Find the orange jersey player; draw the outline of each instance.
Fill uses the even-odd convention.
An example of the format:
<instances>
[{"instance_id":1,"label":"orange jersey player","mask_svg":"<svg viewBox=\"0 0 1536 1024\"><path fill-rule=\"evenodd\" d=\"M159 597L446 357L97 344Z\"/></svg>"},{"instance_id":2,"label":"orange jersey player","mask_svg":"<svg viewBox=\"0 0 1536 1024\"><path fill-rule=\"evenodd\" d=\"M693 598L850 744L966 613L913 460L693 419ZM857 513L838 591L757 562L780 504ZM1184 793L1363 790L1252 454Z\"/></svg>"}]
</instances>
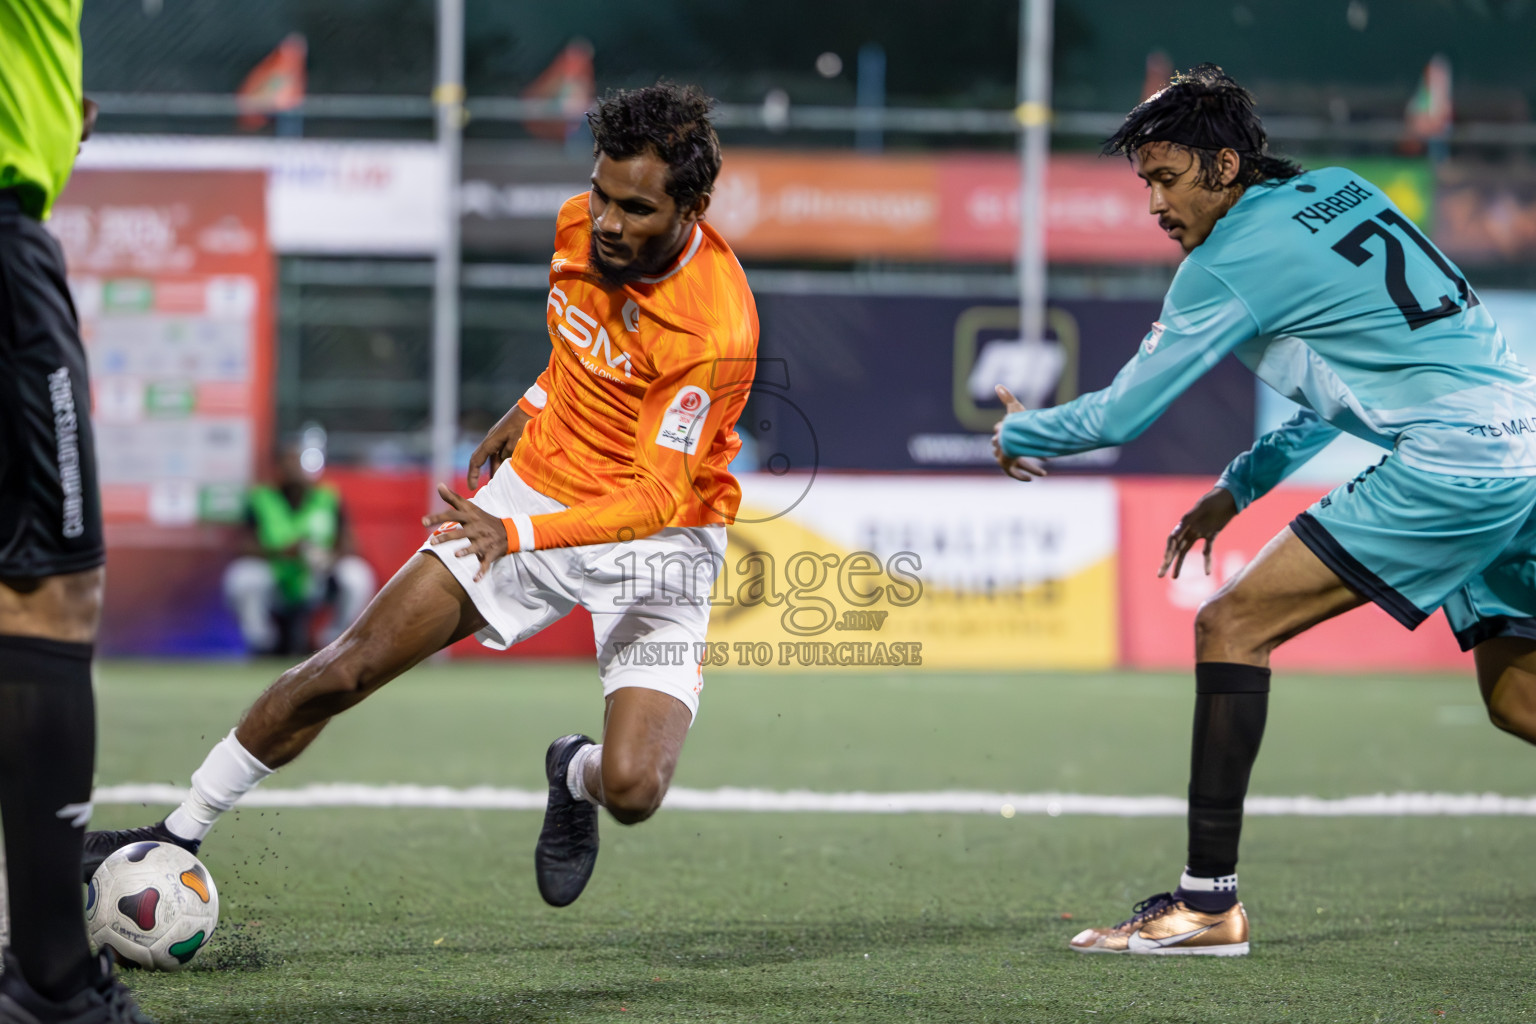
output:
<instances>
[{"instance_id":1,"label":"orange jersey player","mask_svg":"<svg viewBox=\"0 0 1536 1024\"><path fill-rule=\"evenodd\" d=\"M648 818L661 803L698 705L712 586L741 493L727 466L740 445L733 428L744 407L755 364L758 322L745 276L726 243L703 219L720 165L719 146L700 91L664 84L609 96L589 115L596 155L590 192L566 202L559 217L548 304L551 361L539 380L489 433L471 458L470 488L487 462L492 474L469 501L440 486L453 510L426 518L435 532L339 639L268 687L194 775L187 799L160 824L88 835L85 877L114 849L143 840L174 842L195 852L217 818L267 775L299 755L333 716L448 644L473 634L493 647L510 647L582 604L592 616L606 706L602 744L578 734L555 740L545 756L550 799L535 856L537 882L546 902L564 906L578 897L596 864L598 805L628 825Z\"/></svg>"},{"instance_id":2,"label":"orange jersey player","mask_svg":"<svg viewBox=\"0 0 1536 1024\"><path fill-rule=\"evenodd\" d=\"M719 234L705 222L693 224L680 253L656 274L635 277L622 285L605 278L592 259L593 192L565 202L559 218L546 315L552 350L549 366L518 404L530 420L511 462L518 476L536 490L572 508L508 529L509 541L531 528L528 547L543 548L594 544L649 535L667 526L700 526L733 521L741 490L726 468L741 446L733 428L744 407L753 371L758 330L754 304L741 267Z\"/></svg>"}]
</instances>

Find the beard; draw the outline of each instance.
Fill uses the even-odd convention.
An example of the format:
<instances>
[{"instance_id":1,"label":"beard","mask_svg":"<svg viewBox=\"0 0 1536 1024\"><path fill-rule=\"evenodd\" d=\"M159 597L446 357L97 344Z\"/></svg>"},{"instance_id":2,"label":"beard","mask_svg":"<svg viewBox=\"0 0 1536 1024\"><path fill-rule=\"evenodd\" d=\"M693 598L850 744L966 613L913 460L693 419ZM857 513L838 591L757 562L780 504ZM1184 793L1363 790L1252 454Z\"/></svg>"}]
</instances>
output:
<instances>
[{"instance_id":1,"label":"beard","mask_svg":"<svg viewBox=\"0 0 1536 1024\"><path fill-rule=\"evenodd\" d=\"M645 276L654 276L664 269L676 254L671 244L661 236L653 237L642 244L632 260L626 266L616 266L604 259L594 234L589 240L589 264L594 268L605 283L615 286L623 286L634 282Z\"/></svg>"}]
</instances>

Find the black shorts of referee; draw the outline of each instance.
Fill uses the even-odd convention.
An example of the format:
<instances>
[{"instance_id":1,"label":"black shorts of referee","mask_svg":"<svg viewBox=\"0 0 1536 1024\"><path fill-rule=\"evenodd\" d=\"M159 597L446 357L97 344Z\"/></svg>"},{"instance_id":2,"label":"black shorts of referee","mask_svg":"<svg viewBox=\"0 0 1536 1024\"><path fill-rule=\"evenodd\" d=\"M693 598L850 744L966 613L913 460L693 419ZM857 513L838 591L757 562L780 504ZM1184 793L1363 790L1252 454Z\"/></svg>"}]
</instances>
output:
<instances>
[{"instance_id":1,"label":"black shorts of referee","mask_svg":"<svg viewBox=\"0 0 1536 1024\"><path fill-rule=\"evenodd\" d=\"M0 190L0 579L29 579L87 571L104 564L104 542L86 359L59 245L38 220L24 213L14 190Z\"/></svg>"}]
</instances>

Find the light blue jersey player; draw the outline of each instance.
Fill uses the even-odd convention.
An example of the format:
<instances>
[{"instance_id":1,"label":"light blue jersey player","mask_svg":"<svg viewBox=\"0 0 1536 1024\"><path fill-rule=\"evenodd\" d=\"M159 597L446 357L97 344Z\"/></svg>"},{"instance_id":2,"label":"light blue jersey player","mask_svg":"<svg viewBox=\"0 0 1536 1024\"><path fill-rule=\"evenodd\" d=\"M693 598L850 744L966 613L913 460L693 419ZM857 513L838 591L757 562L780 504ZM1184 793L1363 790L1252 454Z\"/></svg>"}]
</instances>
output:
<instances>
[{"instance_id":1,"label":"light blue jersey player","mask_svg":"<svg viewBox=\"0 0 1536 1024\"><path fill-rule=\"evenodd\" d=\"M1237 458L1170 535L1162 571L1178 571L1195 542L1203 540L1208 572L1211 541L1234 516L1344 431L1382 447L1383 460L1304 511L1203 607L1195 621L1197 697L1189 815L1189 857L1179 888L1139 904L1132 918L1114 927L1087 929L1071 941L1080 952L1240 955L1248 951L1248 924L1237 894L1236 862L1243 800L1267 713L1270 652L1289 637L1371 600L1412 630L1442 606L1463 649L1474 650L1481 691L1496 726L1536 743L1536 377L1512 355L1494 322L1460 272L1373 183L1345 169L1307 171L1270 155L1249 95L1216 67L1202 64L1132 111L1107 148L1127 155L1149 188L1151 213L1186 252L1156 323L1110 386L1053 409L1025 412L1002 390L1011 411L995 434L999 462L1021 480L1043 472L1037 460L1129 442L1227 353L1304 409Z\"/></svg>"}]
</instances>

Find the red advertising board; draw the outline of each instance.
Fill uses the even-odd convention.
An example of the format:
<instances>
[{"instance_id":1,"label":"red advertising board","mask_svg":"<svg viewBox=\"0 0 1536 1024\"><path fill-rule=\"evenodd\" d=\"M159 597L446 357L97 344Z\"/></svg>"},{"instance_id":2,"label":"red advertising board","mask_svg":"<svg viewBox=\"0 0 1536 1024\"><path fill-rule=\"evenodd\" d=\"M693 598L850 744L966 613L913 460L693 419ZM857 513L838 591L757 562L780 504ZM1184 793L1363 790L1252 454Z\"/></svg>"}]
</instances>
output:
<instances>
[{"instance_id":1,"label":"red advertising board","mask_svg":"<svg viewBox=\"0 0 1536 1024\"><path fill-rule=\"evenodd\" d=\"M1049 260L1062 263L1176 263L1184 253L1158 227L1148 212L1147 192L1124 160L1081 155L1057 155L1050 158L1046 186L1046 247ZM940 255L948 259L1009 259L1018 251L1020 165L1015 157L970 155L942 158L939 171L941 202Z\"/></svg>"},{"instance_id":2,"label":"red advertising board","mask_svg":"<svg viewBox=\"0 0 1536 1024\"><path fill-rule=\"evenodd\" d=\"M265 173L252 171L82 171L75 174L54 208L48 227L61 241L90 363L105 521L182 528L237 518L243 493L269 446L273 405L271 394L272 255L268 246Z\"/></svg>"},{"instance_id":3,"label":"red advertising board","mask_svg":"<svg viewBox=\"0 0 1536 1024\"><path fill-rule=\"evenodd\" d=\"M190 653L221 649L225 627L219 575L236 547L231 521L239 519L244 495L270 445L272 416L272 255L268 244L265 173L248 171L77 171L59 200L47 225L62 244L90 367L96 444L109 565L99 645L105 653Z\"/></svg>"},{"instance_id":4,"label":"red advertising board","mask_svg":"<svg viewBox=\"0 0 1536 1024\"><path fill-rule=\"evenodd\" d=\"M1276 534L1321 495L1327 488L1280 487L1239 515L1215 541L1212 576L1203 575L1199 547L1187 558L1181 578L1156 578L1169 532L1188 508L1212 486L1208 478L1121 478L1118 482L1121 506L1120 587L1122 664L1129 669L1187 669L1193 664L1193 622L1199 605L1245 565ZM1442 615L1436 615L1411 633L1374 605L1367 605L1318 626L1280 648L1273 657L1275 668L1317 671L1472 670L1472 657L1461 652Z\"/></svg>"}]
</instances>

